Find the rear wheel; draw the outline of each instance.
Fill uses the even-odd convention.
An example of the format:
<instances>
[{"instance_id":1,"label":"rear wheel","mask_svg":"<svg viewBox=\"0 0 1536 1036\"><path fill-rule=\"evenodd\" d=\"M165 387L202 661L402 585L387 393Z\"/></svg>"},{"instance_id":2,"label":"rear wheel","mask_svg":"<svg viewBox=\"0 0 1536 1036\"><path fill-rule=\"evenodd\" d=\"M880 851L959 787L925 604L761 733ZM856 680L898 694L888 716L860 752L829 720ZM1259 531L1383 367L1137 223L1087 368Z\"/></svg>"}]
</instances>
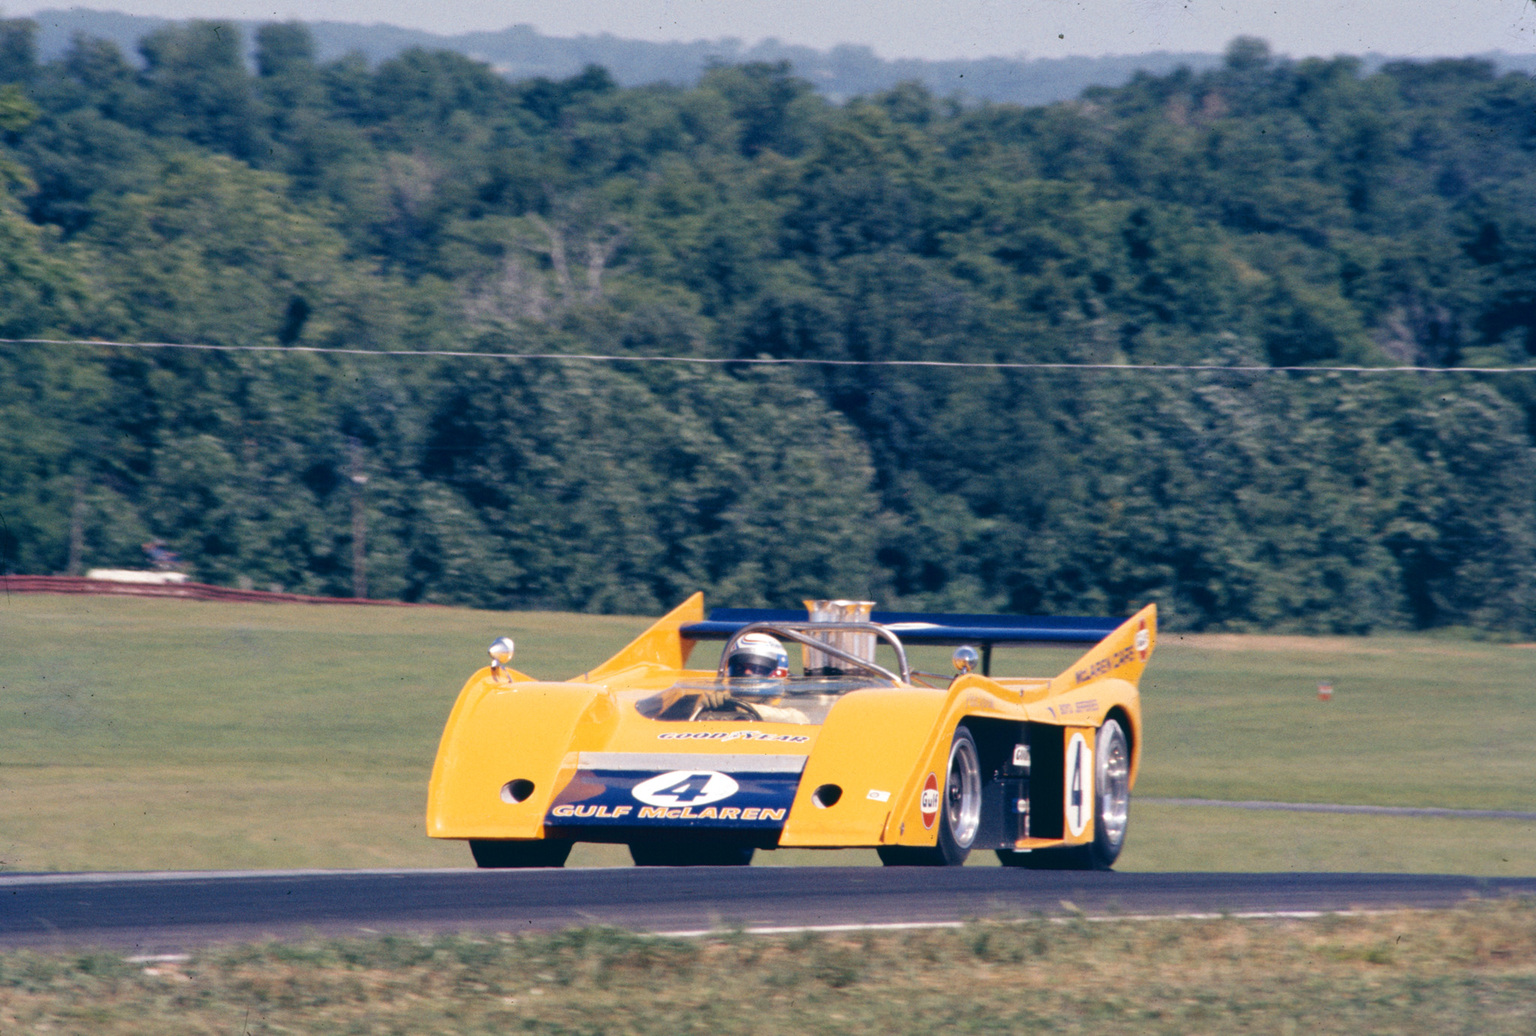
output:
<instances>
[{"instance_id":1,"label":"rear wheel","mask_svg":"<svg viewBox=\"0 0 1536 1036\"><path fill-rule=\"evenodd\" d=\"M477 867L486 869L545 867L563 867L573 845L572 840L558 839L539 840L470 840L470 848Z\"/></svg>"},{"instance_id":2,"label":"rear wheel","mask_svg":"<svg viewBox=\"0 0 1536 1036\"><path fill-rule=\"evenodd\" d=\"M1071 870L1109 870L1117 859L1123 846L1128 825L1130 752L1127 738L1119 722L1111 717L1098 729L1096 743L1094 838L1085 845L1028 852L999 850L998 855L1002 865L1038 869Z\"/></svg>"},{"instance_id":3,"label":"rear wheel","mask_svg":"<svg viewBox=\"0 0 1536 1036\"><path fill-rule=\"evenodd\" d=\"M755 847L727 844L681 845L669 842L640 842L629 845L630 854L635 866L746 866L750 864L755 852Z\"/></svg>"},{"instance_id":4,"label":"rear wheel","mask_svg":"<svg viewBox=\"0 0 1536 1036\"><path fill-rule=\"evenodd\" d=\"M952 742L938 820L938 843L932 847L888 846L877 849L882 863L887 866L959 866L965 862L979 829L982 797L979 756L974 738L965 725L956 728Z\"/></svg>"}]
</instances>

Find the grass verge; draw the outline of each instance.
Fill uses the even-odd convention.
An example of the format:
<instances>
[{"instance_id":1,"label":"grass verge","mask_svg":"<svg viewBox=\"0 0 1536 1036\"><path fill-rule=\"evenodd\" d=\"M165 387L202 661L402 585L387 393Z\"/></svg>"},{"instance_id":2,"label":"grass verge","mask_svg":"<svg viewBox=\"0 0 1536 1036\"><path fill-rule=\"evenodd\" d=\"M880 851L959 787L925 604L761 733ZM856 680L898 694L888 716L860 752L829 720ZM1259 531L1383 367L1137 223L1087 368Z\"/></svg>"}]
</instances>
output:
<instances>
[{"instance_id":1,"label":"grass verge","mask_svg":"<svg viewBox=\"0 0 1536 1036\"><path fill-rule=\"evenodd\" d=\"M1034 920L974 923L962 929L759 937L727 932L697 940L660 939L600 928L545 935L392 938L214 949L182 961L135 963L111 954L46 955L28 952L0 954L0 1030L110 1034L337 1032L720 1034L947 1032L1331 1033L1398 1032L1529 1034L1536 1023L1536 904L1504 901L1448 910L1294 920Z\"/></svg>"}]
</instances>

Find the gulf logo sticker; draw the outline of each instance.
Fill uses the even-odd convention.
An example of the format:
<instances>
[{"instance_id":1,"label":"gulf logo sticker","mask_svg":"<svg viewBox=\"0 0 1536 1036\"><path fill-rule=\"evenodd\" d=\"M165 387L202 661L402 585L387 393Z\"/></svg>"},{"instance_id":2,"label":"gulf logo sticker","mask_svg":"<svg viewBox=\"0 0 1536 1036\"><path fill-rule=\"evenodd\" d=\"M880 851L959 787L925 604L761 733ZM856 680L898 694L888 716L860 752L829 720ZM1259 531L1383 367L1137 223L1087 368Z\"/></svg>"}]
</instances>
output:
<instances>
[{"instance_id":1,"label":"gulf logo sticker","mask_svg":"<svg viewBox=\"0 0 1536 1036\"><path fill-rule=\"evenodd\" d=\"M920 808L923 824L928 829L932 828L939 812L940 800L937 777L935 773L930 772L927 776L920 799Z\"/></svg>"}]
</instances>

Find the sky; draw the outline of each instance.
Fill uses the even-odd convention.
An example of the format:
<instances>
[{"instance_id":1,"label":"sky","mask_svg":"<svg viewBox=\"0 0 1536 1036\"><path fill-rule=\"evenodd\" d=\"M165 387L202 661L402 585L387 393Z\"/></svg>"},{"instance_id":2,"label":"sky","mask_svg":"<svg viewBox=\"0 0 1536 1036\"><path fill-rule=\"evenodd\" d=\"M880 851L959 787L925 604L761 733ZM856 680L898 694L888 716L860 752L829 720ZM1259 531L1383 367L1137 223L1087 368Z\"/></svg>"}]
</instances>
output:
<instances>
[{"instance_id":1,"label":"sky","mask_svg":"<svg viewBox=\"0 0 1536 1036\"><path fill-rule=\"evenodd\" d=\"M1375 53L1406 57L1457 56L1498 50L1519 54L1536 52L1536 0L1043 0L433 0L122 0L19 2L0 0L0 9L13 18L46 9L76 6L171 18L216 18L386 23L449 35L526 24L554 37L605 33L656 42L735 38L750 44L767 38L824 49L843 43L869 45L882 57L954 58L1131 54L1158 50L1220 52L1235 35L1266 38L1275 52L1296 57Z\"/></svg>"}]
</instances>

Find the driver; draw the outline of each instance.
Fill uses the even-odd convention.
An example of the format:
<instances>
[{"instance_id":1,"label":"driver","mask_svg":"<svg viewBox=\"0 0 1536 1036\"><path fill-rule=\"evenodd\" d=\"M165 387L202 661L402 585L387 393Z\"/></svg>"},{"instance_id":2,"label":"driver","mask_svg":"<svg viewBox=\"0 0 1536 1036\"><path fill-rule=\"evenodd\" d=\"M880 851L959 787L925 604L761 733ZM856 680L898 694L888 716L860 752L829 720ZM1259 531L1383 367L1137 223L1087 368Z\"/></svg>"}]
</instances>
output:
<instances>
[{"instance_id":1,"label":"driver","mask_svg":"<svg viewBox=\"0 0 1536 1036\"><path fill-rule=\"evenodd\" d=\"M658 712L660 719L755 719L768 722L806 724L809 720L803 711L782 704L789 675L788 655L778 639L763 633L749 633L737 640L723 660L726 678L706 687L690 684L680 684L663 693ZM674 715L674 707L685 701L693 703L680 706L692 711ZM725 716L708 715L719 711L727 712Z\"/></svg>"},{"instance_id":2,"label":"driver","mask_svg":"<svg viewBox=\"0 0 1536 1036\"><path fill-rule=\"evenodd\" d=\"M788 657L782 645L776 638L764 633L749 633L738 640L726 661L726 676L731 677L752 677L782 679L789 676Z\"/></svg>"},{"instance_id":3,"label":"driver","mask_svg":"<svg viewBox=\"0 0 1536 1036\"><path fill-rule=\"evenodd\" d=\"M734 687L718 686L702 696L706 709L718 708L727 700L737 695L754 717L764 721L803 724L809 722L803 711L782 706L783 682L789 675L789 661L786 651L779 640L765 633L750 633L741 637L731 649L725 660L726 683L735 683Z\"/></svg>"}]
</instances>

